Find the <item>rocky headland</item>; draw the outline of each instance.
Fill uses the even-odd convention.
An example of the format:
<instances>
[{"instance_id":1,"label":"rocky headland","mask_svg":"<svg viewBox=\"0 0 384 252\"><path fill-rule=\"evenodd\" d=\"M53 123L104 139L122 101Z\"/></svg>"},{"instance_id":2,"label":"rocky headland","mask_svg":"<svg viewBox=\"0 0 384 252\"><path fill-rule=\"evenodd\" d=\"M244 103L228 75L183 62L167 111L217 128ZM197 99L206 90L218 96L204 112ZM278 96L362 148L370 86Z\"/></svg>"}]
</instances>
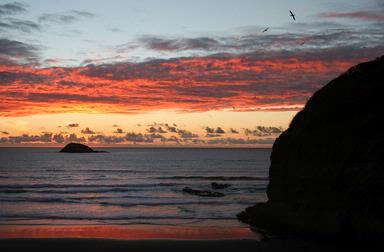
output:
<instances>
[{"instance_id":1,"label":"rocky headland","mask_svg":"<svg viewBox=\"0 0 384 252\"><path fill-rule=\"evenodd\" d=\"M375 60L354 66L345 73L333 80L316 92L308 101L303 110L296 115L287 130L280 135L273 145L269 175L270 181L267 191L268 201L248 208L238 215L238 219L268 233L301 234L321 234L339 237L360 238L384 237L384 133L382 124L384 117L384 56Z\"/></svg>"}]
</instances>

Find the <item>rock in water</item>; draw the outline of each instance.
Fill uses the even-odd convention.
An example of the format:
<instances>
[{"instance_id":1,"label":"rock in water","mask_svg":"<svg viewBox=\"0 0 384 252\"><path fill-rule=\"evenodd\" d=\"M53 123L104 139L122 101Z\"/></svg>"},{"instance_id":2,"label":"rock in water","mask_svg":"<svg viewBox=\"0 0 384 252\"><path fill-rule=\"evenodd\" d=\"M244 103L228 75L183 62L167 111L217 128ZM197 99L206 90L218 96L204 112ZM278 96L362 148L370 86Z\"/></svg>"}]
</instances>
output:
<instances>
[{"instance_id":1,"label":"rock in water","mask_svg":"<svg viewBox=\"0 0 384 252\"><path fill-rule=\"evenodd\" d=\"M274 144L271 156L270 179L267 192L269 201L248 208L238 215L239 220L272 233L288 233L338 235L350 237L384 237L384 132L382 126L384 115L383 97L384 93L384 56L373 61L357 65L316 92L309 100L302 111L295 116L287 130L280 135Z\"/></svg>"},{"instance_id":2,"label":"rock in water","mask_svg":"<svg viewBox=\"0 0 384 252\"><path fill-rule=\"evenodd\" d=\"M199 196L206 197L221 197L226 196L223 193L211 191L205 190L201 190L193 189L188 187L184 187L182 191L186 193L187 193Z\"/></svg>"},{"instance_id":3,"label":"rock in water","mask_svg":"<svg viewBox=\"0 0 384 252\"><path fill-rule=\"evenodd\" d=\"M231 186L230 184L222 184L214 182L212 182L211 185L212 189L218 190L219 189L225 189Z\"/></svg>"},{"instance_id":4,"label":"rock in water","mask_svg":"<svg viewBox=\"0 0 384 252\"><path fill-rule=\"evenodd\" d=\"M65 146L65 147L60 150L60 152L71 153L96 153L101 151L96 151L89 147L83 144L75 143L70 143Z\"/></svg>"}]
</instances>

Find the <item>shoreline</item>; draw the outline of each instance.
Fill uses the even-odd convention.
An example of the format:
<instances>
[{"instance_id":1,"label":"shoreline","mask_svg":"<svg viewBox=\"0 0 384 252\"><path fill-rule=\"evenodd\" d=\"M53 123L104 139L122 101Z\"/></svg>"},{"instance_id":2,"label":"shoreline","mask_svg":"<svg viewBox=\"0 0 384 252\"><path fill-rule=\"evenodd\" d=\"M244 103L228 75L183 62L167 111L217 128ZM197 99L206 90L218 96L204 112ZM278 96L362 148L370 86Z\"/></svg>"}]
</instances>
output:
<instances>
[{"instance_id":1,"label":"shoreline","mask_svg":"<svg viewBox=\"0 0 384 252\"><path fill-rule=\"evenodd\" d=\"M113 252L124 251L165 251L169 252L208 251L234 251L238 252L245 251L270 252L290 251L303 252L339 252L346 251L350 252L371 251L383 251L382 248L375 248L381 243L367 242L359 242L351 240L343 240L335 237L331 239L319 236L304 237L294 236L278 236L266 237L248 228L214 227L156 226L151 225L105 226L84 225L80 226L32 226L24 225L8 226L0 225L0 251L46 251L69 251L73 250L98 251L109 251Z\"/></svg>"},{"instance_id":2,"label":"shoreline","mask_svg":"<svg viewBox=\"0 0 384 252\"><path fill-rule=\"evenodd\" d=\"M356 251L383 251L366 245L354 246L354 244L346 244L321 240L294 238L278 238L261 241L246 239L227 239L205 240L186 240L164 239L153 239L131 240L88 238L22 238L0 239L0 250L5 251L31 251L63 251L79 250L92 251L109 251L113 252L124 251L157 251L177 252L202 251L234 251L238 252L245 251L270 252L290 251L301 252L341 252L346 251L351 252Z\"/></svg>"},{"instance_id":3,"label":"shoreline","mask_svg":"<svg viewBox=\"0 0 384 252\"><path fill-rule=\"evenodd\" d=\"M90 238L92 239L76 238L40 238L36 239L20 238L14 238L12 239L0 239L0 249L3 251L17 251L22 250L31 251L69 251L73 250L98 251L109 251L113 252L124 251L163 251L172 252L181 251L185 252L192 251L247 251L251 251L259 247L259 242L252 240L181 240L159 239L137 240L100 239Z\"/></svg>"}]
</instances>

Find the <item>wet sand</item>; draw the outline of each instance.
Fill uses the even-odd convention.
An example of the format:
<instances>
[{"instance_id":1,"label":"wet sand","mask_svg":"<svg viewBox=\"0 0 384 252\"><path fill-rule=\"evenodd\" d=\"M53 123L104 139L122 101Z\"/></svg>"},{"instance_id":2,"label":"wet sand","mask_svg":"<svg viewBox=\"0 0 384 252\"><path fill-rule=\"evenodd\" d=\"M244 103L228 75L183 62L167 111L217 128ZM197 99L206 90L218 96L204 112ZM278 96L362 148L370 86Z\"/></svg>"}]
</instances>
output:
<instances>
[{"instance_id":1,"label":"wet sand","mask_svg":"<svg viewBox=\"0 0 384 252\"><path fill-rule=\"evenodd\" d=\"M14 239L0 239L0 250L3 251L55 251L108 251L112 252L125 251L157 251L177 252L218 251L233 251L238 252L243 251L266 252L281 252L285 251L310 252L321 252L325 251L329 252L352 251L381 251L378 250L355 246L347 246L344 244L336 244L323 241L308 240L292 239L273 239L260 242L254 240L240 239L232 240L123 240L101 239L63 238L42 238L40 239L16 238Z\"/></svg>"},{"instance_id":2,"label":"wet sand","mask_svg":"<svg viewBox=\"0 0 384 252\"><path fill-rule=\"evenodd\" d=\"M331 240L315 238L277 237L266 239L261 233L253 232L248 228L222 227L185 227L141 225L120 226L106 225L89 225L71 226L45 225L41 226L25 225L0 225L0 251L48 251L52 252L63 251L108 251L112 252L123 251L165 251L169 252L176 251L180 252L197 251L233 251L278 252L282 251L313 252L325 251L329 252L354 251L384 251L383 248L375 249L372 243L341 242L336 239Z\"/></svg>"}]
</instances>

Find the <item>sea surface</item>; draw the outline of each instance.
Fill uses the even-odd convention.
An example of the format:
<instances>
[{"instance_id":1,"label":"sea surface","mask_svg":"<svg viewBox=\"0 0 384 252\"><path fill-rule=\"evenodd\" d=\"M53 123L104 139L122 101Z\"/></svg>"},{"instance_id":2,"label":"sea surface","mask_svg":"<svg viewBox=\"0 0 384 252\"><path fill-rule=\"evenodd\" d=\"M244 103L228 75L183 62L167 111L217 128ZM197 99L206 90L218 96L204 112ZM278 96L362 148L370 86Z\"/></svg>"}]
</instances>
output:
<instances>
[{"instance_id":1,"label":"sea surface","mask_svg":"<svg viewBox=\"0 0 384 252\"><path fill-rule=\"evenodd\" d=\"M246 227L236 220L236 214L248 206L267 200L266 189L268 182L268 173L270 149L230 149L146 148L103 148L110 153L84 153L80 154L58 153L59 149L53 148L0 148L0 224L1 228L14 225L66 226L87 225L103 225L124 226L135 225L199 227ZM203 197L185 193L181 190L185 187L202 190L212 190L211 182L232 184L229 188L214 191L222 192L225 197Z\"/></svg>"}]
</instances>

